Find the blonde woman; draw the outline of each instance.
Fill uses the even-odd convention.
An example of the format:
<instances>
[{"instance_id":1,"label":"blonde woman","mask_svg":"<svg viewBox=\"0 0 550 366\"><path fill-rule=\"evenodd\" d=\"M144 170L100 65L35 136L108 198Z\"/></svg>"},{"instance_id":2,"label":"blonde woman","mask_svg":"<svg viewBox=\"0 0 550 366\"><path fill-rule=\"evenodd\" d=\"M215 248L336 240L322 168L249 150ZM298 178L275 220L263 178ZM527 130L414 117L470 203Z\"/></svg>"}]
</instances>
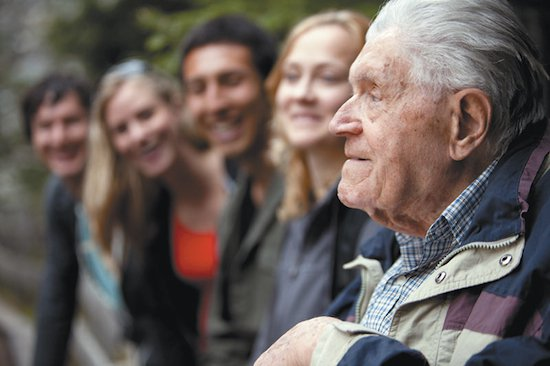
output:
<instances>
[{"instance_id":1,"label":"blonde woman","mask_svg":"<svg viewBox=\"0 0 550 366\"><path fill-rule=\"evenodd\" d=\"M353 258L361 241L374 233L378 227L365 213L343 206L337 198L336 187L345 158L344 139L329 134L328 125L336 111L353 94L348 79L348 72L352 62L363 46L365 34L369 25L369 19L353 11L339 10L313 15L299 22L290 32L284 44L279 58L266 84L274 105L274 126L276 139L273 144L273 152L285 177L285 194L279 210L279 217L289 223L276 273L276 286L272 303L256 341L253 359L262 352L282 334L298 322L324 313L335 296L351 278L352 274L342 270L342 264Z\"/></svg>"},{"instance_id":2,"label":"blonde woman","mask_svg":"<svg viewBox=\"0 0 550 366\"><path fill-rule=\"evenodd\" d=\"M90 160L87 168L84 192L84 199L92 229L108 255L115 260L114 272L119 269L122 293L130 316L128 335L138 346L141 365L195 365L196 351L202 331L210 284L217 270L216 223L225 199L223 164L217 153L207 148L203 140L192 134L182 110L182 97L177 82L138 61L131 61L118 66L103 77L94 103L90 147Z\"/></svg>"}]
</instances>

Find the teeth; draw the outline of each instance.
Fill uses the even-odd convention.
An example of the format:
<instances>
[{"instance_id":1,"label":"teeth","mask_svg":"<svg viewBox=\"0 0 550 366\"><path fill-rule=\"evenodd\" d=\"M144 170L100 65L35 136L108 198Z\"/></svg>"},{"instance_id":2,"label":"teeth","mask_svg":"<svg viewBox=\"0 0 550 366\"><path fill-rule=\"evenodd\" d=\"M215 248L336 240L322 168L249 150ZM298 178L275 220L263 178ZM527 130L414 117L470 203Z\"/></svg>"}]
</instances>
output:
<instances>
[{"instance_id":1,"label":"teeth","mask_svg":"<svg viewBox=\"0 0 550 366\"><path fill-rule=\"evenodd\" d=\"M156 148L156 143L154 142L150 142L142 148L139 150L141 150L141 154L146 154L150 152Z\"/></svg>"},{"instance_id":2,"label":"teeth","mask_svg":"<svg viewBox=\"0 0 550 366\"><path fill-rule=\"evenodd\" d=\"M232 121L228 122L217 122L213 124L212 128L214 131L218 131L223 132L231 130L234 128L235 128L236 123L235 123Z\"/></svg>"},{"instance_id":3,"label":"teeth","mask_svg":"<svg viewBox=\"0 0 550 366\"><path fill-rule=\"evenodd\" d=\"M213 130L217 131L222 132L228 131L234 128L233 124L229 123L217 123L213 126Z\"/></svg>"},{"instance_id":4,"label":"teeth","mask_svg":"<svg viewBox=\"0 0 550 366\"><path fill-rule=\"evenodd\" d=\"M226 131L233 128L238 125L240 120L237 116L230 118L216 119L212 119L210 123L212 129L215 130Z\"/></svg>"}]
</instances>

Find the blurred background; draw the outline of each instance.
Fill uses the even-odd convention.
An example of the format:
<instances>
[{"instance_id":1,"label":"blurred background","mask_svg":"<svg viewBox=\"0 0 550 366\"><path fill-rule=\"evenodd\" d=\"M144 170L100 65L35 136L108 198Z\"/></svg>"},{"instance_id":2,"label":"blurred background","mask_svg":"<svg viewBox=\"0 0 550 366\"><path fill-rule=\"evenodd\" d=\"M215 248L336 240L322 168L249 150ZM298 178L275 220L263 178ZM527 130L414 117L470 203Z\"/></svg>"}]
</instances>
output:
<instances>
[{"instance_id":1,"label":"blurred background","mask_svg":"<svg viewBox=\"0 0 550 366\"><path fill-rule=\"evenodd\" d=\"M247 14L282 39L291 25L306 15L325 9L348 8L359 10L370 16L374 16L382 0L217 0L0 0L0 366L12 366L29 365L32 353L34 320L33 315L37 288L41 274L44 252L43 234L42 193L46 172L35 158L29 145L24 141L20 127L19 101L23 91L51 71L58 70L74 71L86 76L94 83L109 66L129 57L141 57L167 72L177 75L178 45L188 29L195 24L216 15L237 12ZM541 51L546 67L550 71L550 3L546 0L517 0L513 3ZM78 319L72 350L71 365L102 365L101 346L91 341L89 327L84 319ZM550 98L547 90L547 105L550 111Z\"/></svg>"}]
</instances>

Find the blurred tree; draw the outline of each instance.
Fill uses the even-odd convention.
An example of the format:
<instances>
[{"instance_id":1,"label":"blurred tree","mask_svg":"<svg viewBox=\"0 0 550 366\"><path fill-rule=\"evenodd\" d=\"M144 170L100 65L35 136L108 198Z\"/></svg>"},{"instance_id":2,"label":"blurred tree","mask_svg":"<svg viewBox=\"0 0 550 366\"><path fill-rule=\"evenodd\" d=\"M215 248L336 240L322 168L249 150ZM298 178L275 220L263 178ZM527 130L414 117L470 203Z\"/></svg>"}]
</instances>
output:
<instances>
[{"instance_id":1,"label":"blurred tree","mask_svg":"<svg viewBox=\"0 0 550 366\"><path fill-rule=\"evenodd\" d=\"M548 74L550 74L550 2L547 0L509 0L514 7L518 15L523 22L538 48L541 54L541 58ZM547 115L550 116L550 79L545 79L545 96Z\"/></svg>"},{"instance_id":2,"label":"blurred tree","mask_svg":"<svg viewBox=\"0 0 550 366\"><path fill-rule=\"evenodd\" d=\"M196 24L219 15L229 13L239 13L247 15L272 32L279 40L283 39L288 29L295 23L302 18L313 13L330 9L352 9L360 11L369 16L373 17L383 0L266 0L262 1L252 0L195 0L192 8L168 14L154 8L142 8L138 13L138 22L145 29L149 30L150 35L147 39L146 48L152 61L163 69L173 73L177 73L178 64L179 46L187 31Z\"/></svg>"},{"instance_id":3,"label":"blurred tree","mask_svg":"<svg viewBox=\"0 0 550 366\"><path fill-rule=\"evenodd\" d=\"M164 12L178 12L187 9L191 6L191 0L81 0L71 4L73 11L61 12L54 16L49 27L47 37L59 60L60 64L66 63L67 59L77 61L83 65L93 81L98 77L111 65L129 57L147 57L144 45L146 39L151 37L151 31L140 25L136 15L143 11L154 12L160 14Z\"/></svg>"},{"instance_id":4,"label":"blurred tree","mask_svg":"<svg viewBox=\"0 0 550 366\"><path fill-rule=\"evenodd\" d=\"M324 9L345 8L359 10L370 16L374 15L382 0L341 0L337 2L333 0L266 0L261 2L256 0L82 0L70 3L69 10L65 9L54 16L50 24L47 35L60 65L72 60L82 64L91 78L95 80L111 65L129 57L143 57L167 72L176 73L178 60L178 47L184 35L193 25L215 16L226 13L242 13L256 20L281 39L289 28L302 17ZM56 0L61 5L69 5L65 0Z\"/></svg>"}]
</instances>

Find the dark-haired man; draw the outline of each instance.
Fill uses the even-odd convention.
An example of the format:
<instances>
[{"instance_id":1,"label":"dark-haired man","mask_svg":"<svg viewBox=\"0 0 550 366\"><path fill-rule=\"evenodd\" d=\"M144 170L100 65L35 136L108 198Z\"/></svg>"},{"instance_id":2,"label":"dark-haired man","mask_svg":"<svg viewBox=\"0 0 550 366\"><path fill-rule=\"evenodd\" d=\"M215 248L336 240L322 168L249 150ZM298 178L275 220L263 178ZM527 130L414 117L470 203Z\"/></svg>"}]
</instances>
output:
<instances>
[{"instance_id":1,"label":"dark-haired man","mask_svg":"<svg viewBox=\"0 0 550 366\"><path fill-rule=\"evenodd\" d=\"M40 289L37 313L37 334L34 357L34 365L62 365L66 363L67 349L75 307L78 273L78 264L76 254L76 233L75 202L80 195L86 159L86 142L89 125L89 113L92 89L85 81L70 75L54 74L47 77L27 91L22 102L23 125L25 134L38 157L51 173L47 184L45 201L47 253L45 275Z\"/></svg>"},{"instance_id":2,"label":"dark-haired man","mask_svg":"<svg viewBox=\"0 0 550 366\"><path fill-rule=\"evenodd\" d=\"M82 310L93 308L93 311L84 311L88 315L92 314L97 318L93 330L108 357L120 359L124 358L121 325L118 321L118 307L120 303L117 282L105 267L86 230L86 222L80 203L84 172L87 159L87 142L92 94L92 88L85 79L69 74L56 73L49 75L27 90L22 100L23 130L37 156L50 172L45 192L46 238L46 260L44 274L40 287L37 311L36 340L33 357L33 366L59 366L67 363L69 341L78 298L85 300ZM103 356L95 355L98 360Z\"/></svg>"},{"instance_id":3,"label":"dark-haired man","mask_svg":"<svg viewBox=\"0 0 550 366\"><path fill-rule=\"evenodd\" d=\"M225 15L198 25L187 36L182 45L181 76L186 93L186 103L198 126L214 147L223 153L236 178L235 185L219 227L219 245L221 256L220 272L212 294L211 308L208 325L207 365L241 365L246 364L273 285L273 273L278 256L284 226L277 220L276 211L282 196L282 183L267 155L269 132L270 108L263 84L276 58L276 44L273 38L264 30L245 17L237 15Z\"/></svg>"}]
</instances>

